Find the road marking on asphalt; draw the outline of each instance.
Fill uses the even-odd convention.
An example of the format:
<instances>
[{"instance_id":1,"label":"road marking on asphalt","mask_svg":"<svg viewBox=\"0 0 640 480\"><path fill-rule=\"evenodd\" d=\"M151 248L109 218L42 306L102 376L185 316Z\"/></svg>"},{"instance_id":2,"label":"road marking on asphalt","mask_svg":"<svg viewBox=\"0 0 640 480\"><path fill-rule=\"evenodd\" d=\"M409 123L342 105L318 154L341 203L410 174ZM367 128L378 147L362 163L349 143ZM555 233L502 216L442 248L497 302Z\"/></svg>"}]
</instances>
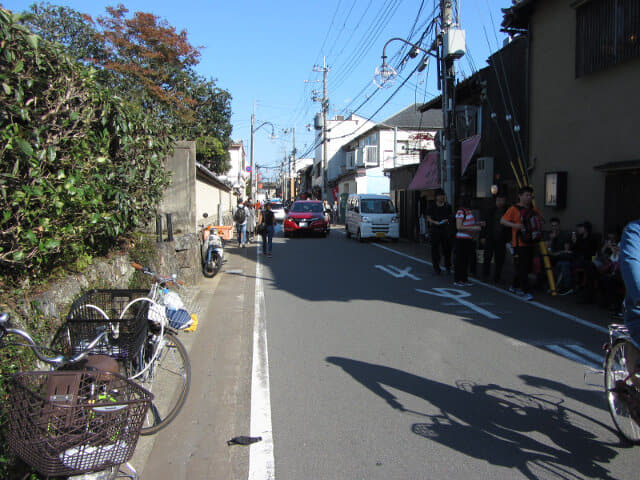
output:
<instances>
[{"instance_id":1,"label":"road marking on asphalt","mask_svg":"<svg viewBox=\"0 0 640 480\"><path fill-rule=\"evenodd\" d=\"M600 369L602 358L598 356L594 353L586 349L580 345L574 344L561 345L555 344L548 344L543 346L555 353L575 362L596 369Z\"/></svg>"},{"instance_id":2,"label":"road marking on asphalt","mask_svg":"<svg viewBox=\"0 0 640 480\"><path fill-rule=\"evenodd\" d=\"M487 310L473 303L462 299L471 296L471 293L461 290L450 288L434 288L431 290L416 289L418 292L454 300L459 304L464 306L490 319L496 320L500 318Z\"/></svg>"},{"instance_id":3,"label":"road marking on asphalt","mask_svg":"<svg viewBox=\"0 0 640 480\"><path fill-rule=\"evenodd\" d=\"M421 280L421 278L414 275L410 273L411 267L406 267L405 269L401 269L398 267L391 265L384 266L382 265L374 265L374 267L383 271L397 278L402 278L406 277L410 278L414 280Z\"/></svg>"},{"instance_id":4,"label":"road marking on asphalt","mask_svg":"<svg viewBox=\"0 0 640 480\"><path fill-rule=\"evenodd\" d=\"M275 476L273 439L271 415L267 341L264 308L265 303L262 276L262 263L259 258L263 256L258 253L259 257L256 263L253 343L250 434L252 437L261 436L263 441L250 445L249 473L248 480L273 480Z\"/></svg>"},{"instance_id":5,"label":"road marking on asphalt","mask_svg":"<svg viewBox=\"0 0 640 480\"><path fill-rule=\"evenodd\" d=\"M535 301L527 301L520 297L496 286L474 279L469 279L473 282L520 301L534 306L552 313L579 324L603 333L608 334L608 329L599 325L594 324L578 317L561 311L554 308ZM381 244L373 243L372 246L386 250L390 252L404 257L420 263L432 266L432 263L422 259L403 253Z\"/></svg>"}]
</instances>

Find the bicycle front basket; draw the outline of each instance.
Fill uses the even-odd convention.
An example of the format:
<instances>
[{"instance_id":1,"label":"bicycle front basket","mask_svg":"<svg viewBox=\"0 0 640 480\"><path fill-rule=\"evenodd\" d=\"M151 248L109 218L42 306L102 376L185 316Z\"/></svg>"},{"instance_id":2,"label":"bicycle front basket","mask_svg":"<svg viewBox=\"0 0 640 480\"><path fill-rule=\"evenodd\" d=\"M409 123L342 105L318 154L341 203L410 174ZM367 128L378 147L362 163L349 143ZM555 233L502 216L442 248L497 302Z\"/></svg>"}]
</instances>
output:
<instances>
[{"instance_id":1,"label":"bicycle front basket","mask_svg":"<svg viewBox=\"0 0 640 480\"><path fill-rule=\"evenodd\" d=\"M8 444L13 453L45 476L67 476L105 469L128 461L134 452L142 425L153 397L151 393L121 375L86 370L82 371L23 372L13 374L9 383L9 401Z\"/></svg>"},{"instance_id":2,"label":"bicycle front basket","mask_svg":"<svg viewBox=\"0 0 640 480\"><path fill-rule=\"evenodd\" d=\"M74 353L78 353L85 349L89 342L96 338L105 327L114 334L109 342L104 342L95 348L91 353L109 355L116 358L130 358L138 352L147 334L149 301L139 300L147 297L147 290L120 290L102 289L87 291L73 303L67 318L66 328L68 335L68 341Z\"/></svg>"}]
</instances>

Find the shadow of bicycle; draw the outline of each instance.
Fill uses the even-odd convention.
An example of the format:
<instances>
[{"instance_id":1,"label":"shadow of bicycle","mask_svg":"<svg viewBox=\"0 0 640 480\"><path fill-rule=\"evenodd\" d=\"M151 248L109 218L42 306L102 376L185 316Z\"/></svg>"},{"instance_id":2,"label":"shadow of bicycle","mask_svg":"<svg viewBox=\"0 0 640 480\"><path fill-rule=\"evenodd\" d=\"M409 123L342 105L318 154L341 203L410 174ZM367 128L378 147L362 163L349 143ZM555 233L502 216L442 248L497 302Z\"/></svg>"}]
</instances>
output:
<instances>
[{"instance_id":1,"label":"shadow of bicycle","mask_svg":"<svg viewBox=\"0 0 640 480\"><path fill-rule=\"evenodd\" d=\"M392 368L340 357L327 357L327 362L338 366L364 386L384 399L394 409L421 416L424 420L411 426L412 432L419 436L447 446L467 456L483 460L500 467L519 470L527 479L556 478L572 479L584 477L606 479L614 478L603 465L609 463L617 454L616 450L601 440L595 432L612 431L611 427L566 406L562 397L543 392L526 393L494 384L483 385L461 380L451 386ZM431 414L406 409L390 391L397 390L422 398L437 408L439 412Z\"/></svg>"}]
</instances>

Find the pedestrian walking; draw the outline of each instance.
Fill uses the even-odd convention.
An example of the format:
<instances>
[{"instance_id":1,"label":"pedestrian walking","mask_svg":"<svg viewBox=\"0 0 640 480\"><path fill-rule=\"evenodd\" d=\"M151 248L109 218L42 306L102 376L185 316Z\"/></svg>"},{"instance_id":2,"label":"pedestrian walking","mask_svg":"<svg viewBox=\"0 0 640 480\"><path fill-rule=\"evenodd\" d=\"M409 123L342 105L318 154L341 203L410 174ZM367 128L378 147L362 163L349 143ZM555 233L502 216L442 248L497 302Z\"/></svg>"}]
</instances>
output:
<instances>
[{"instance_id":1,"label":"pedestrian walking","mask_svg":"<svg viewBox=\"0 0 640 480\"><path fill-rule=\"evenodd\" d=\"M247 241L246 237L247 231L247 210L243 202L240 200L238 205L233 214L233 219L236 225L236 229L238 237L238 242L240 248L246 246Z\"/></svg>"},{"instance_id":2,"label":"pedestrian walking","mask_svg":"<svg viewBox=\"0 0 640 480\"><path fill-rule=\"evenodd\" d=\"M252 202L250 198L245 202L245 206L247 210L247 241L252 242L254 237L256 224L256 211Z\"/></svg>"},{"instance_id":3,"label":"pedestrian walking","mask_svg":"<svg viewBox=\"0 0 640 480\"><path fill-rule=\"evenodd\" d=\"M339 201L335 200L332 207L332 224L335 225L338 223L339 219L338 220L339 214L339 209L338 202Z\"/></svg>"},{"instance_id":4,"label":"pedestrian walking","mask_svg":"<svg viewBox=\"0 0 640 480\"><path fill-rule=\"evenodd\" d=\"M270 203L267 203L261 212L259 218L260 230L262 238L262 253L270 257L272 256L272 247L274 231L276 222L274 213L272 211L272 207Z\"/></svg>"},{"instance_id":5,"label":"pedestrian walking","mask_svg":"<svg viewBox=\"0 0 640 480\"><path fill-rule=\"evenodd\" d=\"M529 282L528 277L532 267L535 243L532 239L534 234L533 227L535 217L539 218L540 229L539 234L542 234L541 228L542 216L538 210L532 205L533 189L529 186L522 186L519 191L519 202L515 205L509 208L501 220L501 224L512 229L512 245L514 249L514 256L515 272L512 285L508 290L522 297L526 300L533 300L533 297L529 290Z\"/></svg>"},{"instance_id":6,"label":"pedestrian walking","mask_svg":"<svg viewBox=\"0 0 640 480\"><path fill-rule=\"evenodd\" d=\"M450 236L452 217L452 206L445 201L445 195L444 190L440 189L436 191L436 202L427 211L426 222L430 232L429 235L431 242L431 258L435 274L438 275L441 273L441 252L444 259L444 266L447 273L450 273L451 265L451 236Z\"/></svg>"},{"instance_id":7,"label":"pedestrian walking","mask_svg":"<svg viewBox=\"0 0 640 480\"><path fill-rule=\"evenodd\" d=\"M473 252L473 236L479 232L484 225L484 222L478 222L471 211L466 204L466 199L461 199L461 205L457 211L456 216L455 258L454 285L459 287L470 286L473 284L468 281L468 276L471 259Z\"/></svg>"}]
</instances>

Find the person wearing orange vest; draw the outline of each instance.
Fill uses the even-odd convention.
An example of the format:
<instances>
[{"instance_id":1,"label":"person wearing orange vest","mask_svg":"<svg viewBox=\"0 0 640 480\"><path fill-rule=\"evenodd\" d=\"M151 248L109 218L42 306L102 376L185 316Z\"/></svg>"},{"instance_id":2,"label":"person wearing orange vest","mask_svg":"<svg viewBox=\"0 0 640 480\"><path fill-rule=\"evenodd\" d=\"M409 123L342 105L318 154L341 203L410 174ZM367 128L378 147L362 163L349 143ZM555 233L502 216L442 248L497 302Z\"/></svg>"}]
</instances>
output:
<instances>
[{"instance_id":1,"label":"person wearing orange vest","mask_svg":"<svg viewBox=\"0 0 640 480\"><path fill-rule=\"evenodd\" d=\"M514 254L515 272L512 285L509 289L509 291L518 295L529 301L533 300L533 296L529 291L529 283L528 276L531 270L534 253L534 243L529 243L523 240L522 233L525 228L522 222L522 212L532 208L538 215L542 216L536 207L532 206L533 190L531 186L524 186L519 189L519 203L510 207L500 221L502 225L512 228L512 245L514 249Z\"/></svg>"}]
</instances>

